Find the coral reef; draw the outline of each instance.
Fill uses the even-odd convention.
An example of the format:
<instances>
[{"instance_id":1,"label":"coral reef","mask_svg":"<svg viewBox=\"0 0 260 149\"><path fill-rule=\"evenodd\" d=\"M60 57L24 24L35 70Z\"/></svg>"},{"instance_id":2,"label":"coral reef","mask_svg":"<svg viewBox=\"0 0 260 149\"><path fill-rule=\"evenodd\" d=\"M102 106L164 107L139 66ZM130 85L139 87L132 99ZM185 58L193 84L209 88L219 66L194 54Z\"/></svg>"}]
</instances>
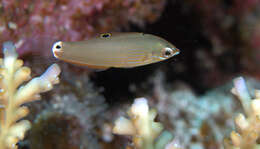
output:
<instances>
[{"instance_id":1,"label":"coral reef","mask_svg":"<svg viewBox=\"0 0 260 149\"><path fill-rule=\"evenodd\" d=\"M77 72L70 69L66 64L59 64L63 71L61 75L62 80L57 88L51 92L45 94L40 102L30 104L31 113L28 117L32 122L32 127L28 132L23 142L21 142L21 147L27 148L48 149L72 149L89 148L98 149L102 148L102 144L104 141L101 130L103 128L105 121L111 122L110 117L106 115L107 111L107 104L105 103L105 99L100 93L101 89L96 87L89 79L88 72L84 71ZM41 71L40 64L35 63L30 65L31 67L38 68L36 73ZM55 137L55 139L50 139L48 138Z\"/></svg>"},{"instance_id":2,"label":"coral reef","mask_svg":"<svg viewBox=\"0 0 260 149\"><path fill-rule=\"evenodd\" d=\"M146 22L154 22L160 15L163 9L166 0L91 0L87 1L83 0L56 0L52 1L30 0L3 0L0 6L0 43L6 40L11 40L15 41L19 47L18 51L20 55L31 52L41 53L47 55L46 53L49 49L52 42L56 40L60 40L73 41L86 39L98 33L119 30L128 26L129 22L141 25L142 26Z\"/></svg>"},{"instance_id":3,"label":"coral reef","mask_svg":"<svg viewBox=\"0 0 260 149\"><path fill-rule=\"evenodd\" d=\"M237 96L241 103L243 107L244 111L245 114L240 113L235 119L235 123L237 131L232 131L230 135L231 141L230 143L226 138L225 143L225 148L230 149L236 148L239 149L255 149L260 147L260 146L257 140L259 139L260 125L260 94L260 90L255 90L255 94L252 100L251 96L244 79L241 77L234 79L234 88L231 90L233 94Z\"/></svg>"},{"instance_id":4,"label":"coral reef","mask_svg":"<svg viewBox=\"0 0 260 149\"><path fill-rule=\"evenodd\" d=\"M113 133L121 135L128 135L132 136L133 143L134 147L132 147L128 146L127 149L133 149L131 148L142 149L163 149L167 142L170 138L172 138L168 133L164 133L158 137L161 132L162 132L163 128L162 124L154 121L154 120L156 116L156 112L154 109L150 110L147 101L147 99L143 98L136 98L134 102L128 112L128 117L129 115L130 119L124 118L126 117L121 117L116 120L115 125L113 129ZM167 149L177 149L178 144L172 143L167 145Z\"/></svg>"},{"instance_id":5,"label":"coral reef","mask_svg":"<svg viewBox=\"0 0 260 149\"><path fill-rule=\"evenodd\" d=\"M48 105L48 107L38 114L34 121L26 139L30 148L45 149L79 149L83 147L86 148L100 148L100 143L99 145L98 138L100 137L95 129L97 129L103 125L104 117L101 113L105 112L104 98L101 96L95 96L92 98L87 97L83 97L82 102L79 98L72 94L64 94L66 95L56 97L50 102L54 105ZM48 139L52 137L57 139ZM39 133L44 132L46 133Z\"/></svg>"},{"instance_id":6,"label":"coral reef","mask_svg":"<svg viewBox=\"0 0 260 149\"><path fill-rule=\"evenodd\" d=\"M39 103L32 103L33 107L29 108L34 111L29 117L33 122L32 128L24 141L28 143L27 148L37 148L39 144L44 144L48 148L63 148L63 145L55 146L55 142L61 144L66 140L66 147L82 148L101 148L108 149L129 146L128 140L117 135L107 140L103 139L103 129L105 126L108 130L107 134L111 135L110 125L113 120L124 113L129 105L127 95L120 103L115 99L111 106L107 107L106 100L100 93L103 89L97 88L89 78L88 72L71 70L68 65L62 64L61 66L63 71L62 76L63 80L51 95L47 93ZM149 104L158 111L158 117L156 118L174 137L174 141L179 143L183 148L223 148L223 140L230 130L235 128L233 123L234 113L241 112L239 102L236 101L230 93L232 86L232 82L209 91L205 94L201 95L197 95L190 86L182 82L171 83L166 80L164 72L158 71L146 81L138 87L132 85L131 89L138 97L143 96L147 97ZM256 88L260 87L260 83L253 79L247 78L248 85ZM42 139L53 135L60 139ZM60 128L64 131L57 131L48 127ZM34 67L39 67L40 64L30 64ZM169 138L167 142L162 144L167 144L173 138ZM47 125L49 121L53 122L51 126ZM38 68L37 72L40 73L42 68ZM59 123L59 121L66 121L66 123ZM69 134L75 134L74 138ZM47 133L38 133L43 131ZM60 136L66 137L66 139Z\"/></svg>"},{"instance_id":7,"label":"coral reef","mask_svg":"<svg viewBox=\"0 0 260 149\"><path fill-rule=\"evenodd\" d=\"M0 148L42 149L82 149L86 148L97 149L132 148L199 149L242 149L259 148L259 91L252 88L260 88L260 83L255 78L260 78L259 52L260 26L260 0L254 0L195 0L93 0L54 0L50 1L34 0L2 0L0 4L0 46L7 40L14 40L18 54L23 57L25 67L14 53L9 50L3 51L4 57L0 62L0 87ZM98 33L110 31L129 31L145 32L157 35L166 39L182 50L180 55L170 60L148 66L128 69L111 69L101 72L92 72L84 68L57 62L63 71L61 84L53 90L42 95L40 101L25 104L35 99L27 98L18 102L8 99L22 98L22 92L30 94L41 92L46 90L30 90L41 79L40 87L47 85L48 80L45 76L57 77L59 70L56 64L52 65L42 76L34 78L39 75L52 63L57 61L50 57L52 44L56 39L69 41L84 40L94 36ZM236 76L245 74L250 77L245 78L247 86L241 77L234 80L233 97L230 91L233 86L229 81ZM121 117L116 123L114 132L121 135L112 135L113 123L120 115ZM5 49L13 49L13 44L6 44ZM3 124L3 119L12 116L11 120ZM155 115L153 109L148 108L148 104L157 110ZM142 113L135 105L143 106ZM10 110L18 115L9 115ZM223 147L223 139L229 135L230 139L225 139ZM15 59L9 59L11 53ZM131 106L127 114L123 113ZM29 81L31 72L33 79ZM123 138L121 134L128 134ZM132 105L132 99L136 99ZM53 71L57 74L52 76ZM146 97L141 99L135 97ZM126 127L131 129L121 129ZM11 62L13 66L9 67Z\"/></svg>"},{"instance_id":8,"label":"coral reef","mask_svg":"<svg viewBox=\"0 0 260 149\"><path fill-rule=\"evenodd\" d=\"M208 78L209 82L207 83L210 84L210 80L219 78L228 74L222 72L237 72L237 71L250 74L259 77L260 71L260 67L258 63L258 59L260 58L259 49L259 38L260 34L259 29L260 5L260 1L256 0L249 0L245 1L239 0L232 0L228 1L222 0L213 1L207 0L193 1L187 0L183 3L185 3L187 7L196 12L201 23L201 27L204 29L201 32L209 41L211 45L209 50L196 50L199 51L203 51L204 55L208 57L207 59L204 59L198 55L198 59L203 60L202 65L198 68L203 70L203 68L206 69L210 61L220 74L215 74L216 71L210 71L213 73L206 73L204 77L215 77L213 78Z\"/></svg>"},{"instance_id":9,"label":"coral reef","mask_svg":"<svg viewBox=\"0 0 260 149\"><path fill-rule=\"evenodd\" d=\"M228 128L235 128L232 122L233 114L239 110L239 104L235 101L230 93L231 83L224 85L214 89L210 90L204 94L199 96L192 90L190 86L182 82L176 82L173 84L169 84L165 79L165 74L161 72L157 72L151 79L151 83L154 87L153 91L154 95L151 97L152 101L151 103L158 111L159 115L158 119L164 125L165 129L170 131L176 139L180 141L183 148L200 148L198 149L207 148L221 148L225 134L229 132Z\"/></svg>"},{"instance_id":10,"label":"coral reef","mask_svg":"<svg viewBox=\"0 0 260 149\"><path fill-rule=\"evenodd\" d=\"M226 149L254 149L259 148L259 131L260 121L259 117L260 101L260 90L255 90L253 100L251 97L252 82L248 88L245 81L242 77L234 78L234 86L231 91L235 95L237 96L244 110L245 115L240 113L235 118L235 126L237 131L232 131L230 135L230 139L223 140L228 127L233 128L235 127L230 123L233 113L238 112L233 105L231 97L220 93L225 90L222 89L216 93L212 92L197 99L193 96L189 95L183 91L174 91L170 97L162 91L161 85L156 89L159 97L165 97L160 99L159 104L156 104L160 114L159 119L162 123L154 122L155 115L154 115L153 110L149 110L147 99L143 98L136 98L128 112L130 119L123 117L118 118L112 131L116 134L132 136L133 146L138 149L154 148L163 149L173 149L190 148L194 149L211 148L223 148L223 144ZM168 136L162 133L159 138L155 140L154 133L158 136L158 133L162 131L162 124L168 126L167 121L170 121L170 126L176 127L172 133L175 136L171 143L168 141L174 137L168 132L166 132ZM164 118L163 114L167 114L167 118ZM231 85L227 85L229 86L224 88L231 88ZM162 144L158 142L164 140ZM177 117L182 116L181 119ZM171 129L169 126L167 129ZM127 148L133 148L128 146Z\"/></svg>"},{"instance_id":11,"label":"coral reef","mask_svg":"<svg viewBox=\"0 0 260 149\"><path fill-rule=\"evenodd\" d=\"M1 106L0 117L0 149L6 149L17 148L16 143L24 137L24 133L30 128L30 123L26 120L20 120L29 114L29 109L25 106L21 106L24 104L33 101L38 100L40 97L39 93L45 92L51 90L54 84L57 84L59 81L58 75L60 74L60 69L58 65L54 64L47 69L48 70L39 77L34 78L26 84L24 83L30 79L30 68L23 66L23 61L17 58L17 54L14 45L10 42L5 42L3 48L4 58L0 60L1 62L1 91L0 102Z\"/></svg>"},{"instance_id":12,"label":"coral reef","mask_svg":"<svg viewBox=\"0 0 260 149\"><path fill-rule=\"evenodd\" d=\"M47 111L47 110L40 114L39 114L38 118L35 120L30 131L29 132L28 136L29 140L29 148L34 149L55 149L53 148L60 149L78 149L79 144L83 146L82 139L83 138L82 131L83 129L79 122L77 118L72 116L73 115L67 115L54 111ZM97 143L96 140L95 143ZM91 147L91 145L88 146ZM46 133L41 133L44 132Z\"/></svg>"}]
</instances>

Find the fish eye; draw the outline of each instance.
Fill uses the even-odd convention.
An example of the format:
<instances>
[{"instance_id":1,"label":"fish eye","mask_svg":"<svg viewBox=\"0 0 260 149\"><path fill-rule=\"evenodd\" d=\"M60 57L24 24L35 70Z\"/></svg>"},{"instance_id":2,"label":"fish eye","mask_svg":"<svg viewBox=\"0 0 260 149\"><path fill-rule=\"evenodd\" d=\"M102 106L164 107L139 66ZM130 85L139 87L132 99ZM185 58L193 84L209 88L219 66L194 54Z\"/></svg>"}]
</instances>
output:
<instances>
[{"instance_id":1,"label":"fish eye","mask_svg":"<svg viewBox=\"0 0 260 149\"><path fill-rule=\"evenodd\" d=\"M173 50L170 48L164 48L162 52L163 52L162 55L164 58L167 58L173 55Z\"/></svg>"},{"instance_id":2,"label":"fish eye","mask_svg":"<svg viewBox=\"0 0 260 149\"><path fill-rule=\"evenodd\" d=\"M100 37L103 38L107 38L111 36L111 34L109 33L103 33L105 34L101 34Z\"/></svg>"},{"instance_id":3,"label":"fish eye","mask_svg":"<svg viewBox=\"0 0 260 149\"><path fill-rule=\"evenodd\" d=\"M61 47L62 46L58 45L57 44L56 49L61 49Z\"/></svg>"},{"instance_id":4,"label":"fish eye","mask_svg":"<svg viewBox=\"0 0 260 149\"><path fill-rule=\"evenodd\" d=\"M55 43L53 47L54 48L58 50L62 50L62 43L63 42L59 41Z\"/></svg>"},{"instance_id":5,"label":"fish eye","mask_svg":"<svg viewBox=\"0 0 260 149\"><path fill-rule=\"evenodd\" d=\"M165 56L170 56L171 54L171 52L167 50L166 52L165 50Z\"/></svg>"},{"instance_id":6,"label":"fish eye","mask_svg":"<svg viewBox=\"0 0 260 149\"><path fill-rule=\"evenodd\" d=\"M59 53L63 52L63 45L62 41L59 41L55 42L52 48L53 55L57 58L59 54Z\"/></svg>"}]
</instances>

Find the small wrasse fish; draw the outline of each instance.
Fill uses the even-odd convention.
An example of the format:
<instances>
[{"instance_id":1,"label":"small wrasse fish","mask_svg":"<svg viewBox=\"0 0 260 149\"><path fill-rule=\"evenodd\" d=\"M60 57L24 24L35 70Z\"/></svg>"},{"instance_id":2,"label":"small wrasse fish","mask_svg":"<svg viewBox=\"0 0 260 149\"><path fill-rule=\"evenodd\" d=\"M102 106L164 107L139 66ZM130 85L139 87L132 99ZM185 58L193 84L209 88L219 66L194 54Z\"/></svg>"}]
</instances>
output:
<instances>
[{"instance_id":1,"label":"small wrasse fish","mask_svg":"<svg viewBox=\"0 0 260 149\"><path fill-rule=\"evenodd\" d=\"M55 42L52 48L53 53L55 57L66 62L72 63L77 65L81 65L96 69L107 69L112 67L119 68L128 68L146 65L149 64L165 60L174 56L180 53L180 50L173 45L169 42L157 36L149 34L139 33L105 33L97 37L86 41L70 42L65 42L61 41Z\"/></svg>"}]
</instances>

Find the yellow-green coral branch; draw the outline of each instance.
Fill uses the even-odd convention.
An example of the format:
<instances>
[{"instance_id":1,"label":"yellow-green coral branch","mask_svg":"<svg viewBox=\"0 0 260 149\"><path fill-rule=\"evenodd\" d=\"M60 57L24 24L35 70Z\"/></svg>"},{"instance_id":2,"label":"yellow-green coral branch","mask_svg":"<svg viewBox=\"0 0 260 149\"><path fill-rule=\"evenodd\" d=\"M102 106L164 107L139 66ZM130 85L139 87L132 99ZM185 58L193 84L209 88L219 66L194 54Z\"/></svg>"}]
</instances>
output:
<instances>
[{"instance_id":1,"label":"yellow-green coral branch","mask_svg":"<svg viewBox=\"0 0 260 149\"><path fill-rule=\"evenodd\" d=\"M230 141L226 139L224 144L226 149L259 149L260 147L258 143L257 144L257 140L259 140L260 128L260 97L259 90L256 90L255 94L255 98L251 98L244 80L241 76L238 78L234 79L234 88L232 89L232 93L236 95L238 97L242 104L245 112L245 114L240 113L235 119L235 123L237 130L238 131L232 131L230 135Z\"/></svg>"},{"instance_id":2,"label":"yellow-green coral branch","mask_svg":"<svg viewBox=\"0 0 260 149\"><path fill-rule=\"evenodd\" d=\"M113 129L113 133L123 135L128 135L132 136L132 138L134 145L136 149L155 149L155 140L163 130L163 126L159 123L153 121L156 115L156 111L154 110L149 110L148 104L146 99L144 98L137 98L132 105L128 112L130 119L125 119L127 118L121 117L115 121L115 126ZM130 148L132 147L127 147Z\"/></svg>"},{"instance_id":3,"label":"yellow-green coral branch","mask_svg":"<svg viewBox=\"0 0 260 149\"><path fill-rule=\"evenodd\" d=\"M48 91L52 89L53 85L58 83L59 81L58 75L60 74L60 69L58 65L54 64L49 67L44 74L31 80L30 82L20 87L21 84L30 79L30 68L22 66L24 61L17 59L17 54L14 45L10 42L6 42L3 47L4 55L4 59L1 59L0 62L1 66L0 71L1 76L0 81L0 86L2 91L0 94L0 149L7 149L16 148L16 143L24 137L24 133L30 128L30 123L26 120L18 121L25 117L29 113L29 109L27 107L21 106L22 104L39 99L39 93Z\"/></svg>"}]
</instances>

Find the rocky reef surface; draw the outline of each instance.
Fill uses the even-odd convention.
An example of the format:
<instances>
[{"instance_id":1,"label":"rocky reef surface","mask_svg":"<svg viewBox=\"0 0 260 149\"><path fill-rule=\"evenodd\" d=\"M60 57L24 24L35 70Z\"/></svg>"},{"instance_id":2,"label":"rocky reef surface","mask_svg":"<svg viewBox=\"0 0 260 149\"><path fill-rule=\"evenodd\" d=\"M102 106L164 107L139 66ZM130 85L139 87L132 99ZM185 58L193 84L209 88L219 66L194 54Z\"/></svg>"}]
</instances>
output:
<instances>
[{"instance_id":1,"label":"rocky reef surface","mask_svg":"<svg viewBox=\"0 0 260 149\"><path fill-rule=\"evenodd\" d=\"M17 49L26 66L30 67L32 71L32 77L37 76L43 72L51 63L56 62L60 65L62 71L59 84L51 91L42 95L42 100L26 104L31 112L26 118L32 122L32 126L23 140L19 142L19 148L39 149L43 148L48 149L68 149L91 148L96 149L123 148L132 143L129 138L112 134L113 123L119 116L126 115L126 111L136 97L145 97L152 108L157 109L159 115L154 119L161 122L169 132L180 140L185 148L199 149L208 148L223 149L223 140L235 128L233 120L238 112L242 112L241 105L230 92L232 86L231 79L241 75L245 76L249 87L259 89L260 69L259 61L260 57L260 25L259 21L260 15L260 5L258 0L213 0L129 0L55 0L51 1L31 0L2 0L0 4L0 47L4 41L10 40L16 43ZM112 32L114 31L136 31L154 34L164 38L172 43L181 50L180 55L166 61L146 66L128 69L111 69L104 71L93 71L85 67L80 67L62 62L53 58L51 51L52 43L57 40L74 41L85 40L104 32Z\"/></svg>"}]
</instances>

